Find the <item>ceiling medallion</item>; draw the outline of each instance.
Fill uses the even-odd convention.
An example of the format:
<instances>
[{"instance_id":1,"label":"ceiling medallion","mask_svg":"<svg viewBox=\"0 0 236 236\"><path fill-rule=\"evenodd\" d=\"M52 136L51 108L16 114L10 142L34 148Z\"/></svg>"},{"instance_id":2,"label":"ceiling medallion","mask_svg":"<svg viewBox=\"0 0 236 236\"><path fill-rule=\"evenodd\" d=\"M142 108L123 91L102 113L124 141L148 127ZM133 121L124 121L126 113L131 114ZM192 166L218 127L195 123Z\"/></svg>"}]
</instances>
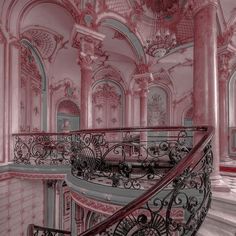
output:
<instances>
[{"instance_id":1,"label":"ceiling medallion","mask_svg":"<svg viewBox=\"0 0 236 236\"><path fill-rule=\"evenodd\" d=\"M151 38L151 39L146 40L147 43L145 47L144 45L145 52L149 55L156 58L160 58L164 56L166 54L173 48L177 45L175 33L171 32L168 28L162 26L162 27L157 28L152 37Z\"/></svg>"}]
</instances>

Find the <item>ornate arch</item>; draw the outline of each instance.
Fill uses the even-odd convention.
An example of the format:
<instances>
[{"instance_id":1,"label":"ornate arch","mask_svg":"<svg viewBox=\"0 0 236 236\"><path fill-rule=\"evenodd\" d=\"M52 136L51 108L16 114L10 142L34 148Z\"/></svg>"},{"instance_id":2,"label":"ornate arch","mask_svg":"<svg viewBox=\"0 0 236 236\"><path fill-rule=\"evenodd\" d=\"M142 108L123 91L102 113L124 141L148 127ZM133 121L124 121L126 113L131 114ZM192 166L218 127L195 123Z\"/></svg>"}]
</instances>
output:
<instances>
[{"instance_id":1,"label":"ornate arch","mask_svg":"<svg viewBox=\"0 0 236 236\"><path fill-rule=\"evenodd\" d=\"M21 129L26 129L37 131L42 130L47 131L47 81L45 69L44 65L39 52L28 40L23 38L21 41L21 65L20 69L21 73L21 112L22 110L21 118L22 122Z\"/></svg>"},{"instance_id":2,"label":"ornate arch","mask_svg":"<svg viewBox=\"0 0 236 236\"><path fill-rule=\"evenodd\" d=\"M21 25L22 21L24 18L32 8L39 4L46 3L57 5L61 7L67 11L73 18L76 22L78 21L79 17L79 13L74 4L70 1L62 0L63 1L53 0L37 0L29 1L29 0L24 3L23 2L21 9L16 9L15 10L17 1L11 1L11 2L7 8L6 19L5 26L7 30L8 31L13 35L17 37L19 37L21 32ZM18 16L16 17L12 17L14 11L14 14L16 10L17 11L16 15ZM13 25L16 28L12 28Z\"/></svg>"},{"instance_id":3,"label":"ornate arch","mask_svg":"<svg viewBox=\"0 0 236 236\"><path fill-rule=\"evenodd\" d=\"M127 24L127 21L120 16L114 13L104 13L100 15L99 15L97 19L96 24L100 24L100 25L109 27L117 31L121 34L127 39L131 46L137 58L140 63L146 64L147 60L146 56L142 43L137 35L137 33L133 33L126 24Z\"/></svg>"},{"instance_id":4,"label":"ornate arch","mask_svg":"<svg viewBox=\"0 0 236 236\"><path fill-rule=\"evenodd\" d=\"M56 117L56 121L57 131L60 132L66 132L72 130L78 130L79 128L79 123L80 111L79 107L77 103L74 99L68 98L64 98L60 100L59 100L56 105L56 113L57 111Z\"/></svg>"}]
</instances>

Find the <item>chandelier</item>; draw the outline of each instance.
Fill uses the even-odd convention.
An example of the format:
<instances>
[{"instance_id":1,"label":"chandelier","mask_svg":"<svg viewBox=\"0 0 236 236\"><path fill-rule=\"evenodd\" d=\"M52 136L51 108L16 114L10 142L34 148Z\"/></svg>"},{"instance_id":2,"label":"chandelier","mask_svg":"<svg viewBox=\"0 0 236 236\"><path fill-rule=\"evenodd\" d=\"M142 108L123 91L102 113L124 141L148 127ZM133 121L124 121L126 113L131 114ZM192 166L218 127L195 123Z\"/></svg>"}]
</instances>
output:
<instances>
[{"instance_id":1,"label":"chandelier","mask_svg":"<svg viewBox=\"0 0 236 236\"><path fill-rule=\"evenodd\" d=\"M155 27L156 29L150 38L151 39L146 40L146 44L147 43L144 47L146 53L151 56L156 58L160 58L164 56L166 54L173 48L177 45L175 33L171 32L168 28L161 26L157 26L159 27Z\"/></svg>"}]
</instances>

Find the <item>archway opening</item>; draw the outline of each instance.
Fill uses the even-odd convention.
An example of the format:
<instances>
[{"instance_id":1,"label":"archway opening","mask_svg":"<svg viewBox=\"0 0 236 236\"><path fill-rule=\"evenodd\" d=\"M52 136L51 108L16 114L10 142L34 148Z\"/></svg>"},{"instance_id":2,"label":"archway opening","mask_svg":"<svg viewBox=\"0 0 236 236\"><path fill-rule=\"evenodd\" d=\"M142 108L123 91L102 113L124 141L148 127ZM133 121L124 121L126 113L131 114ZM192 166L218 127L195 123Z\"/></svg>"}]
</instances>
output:
<instances>
[{"instance_id":1,"label":"archway opening","mask_svg":"<svg viewBox=\"0 0 236 236\"><path fill-rule=\"evenodd\" d=\"M68 132L74 130L78 130L79 128L79 118L80 114L79 107L73 101L69 100L63 100L63 101L59 103L57 111L57 132Z\"/></svg>"}]
</instances>

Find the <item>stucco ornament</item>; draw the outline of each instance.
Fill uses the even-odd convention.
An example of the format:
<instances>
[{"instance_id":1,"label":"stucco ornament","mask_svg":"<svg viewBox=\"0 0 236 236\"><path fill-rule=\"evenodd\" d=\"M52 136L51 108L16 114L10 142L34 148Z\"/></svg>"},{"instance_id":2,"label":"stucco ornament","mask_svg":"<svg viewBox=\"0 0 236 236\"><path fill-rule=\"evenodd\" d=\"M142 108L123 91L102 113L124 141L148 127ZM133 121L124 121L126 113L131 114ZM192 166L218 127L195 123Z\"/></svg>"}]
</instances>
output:
<instances>
[{"instance_id":1,"label":"stucco ornament","mask_svg":"<svg viewBox=\"0 0 236 236\"><path fill-rule=\"evenodd\" d=\"M143 1L148 9L152 10L155 13L160 14L164 16L168 16L176 12L179 8L179 0L143 0Z\"/></svg>"}]
</instances>

